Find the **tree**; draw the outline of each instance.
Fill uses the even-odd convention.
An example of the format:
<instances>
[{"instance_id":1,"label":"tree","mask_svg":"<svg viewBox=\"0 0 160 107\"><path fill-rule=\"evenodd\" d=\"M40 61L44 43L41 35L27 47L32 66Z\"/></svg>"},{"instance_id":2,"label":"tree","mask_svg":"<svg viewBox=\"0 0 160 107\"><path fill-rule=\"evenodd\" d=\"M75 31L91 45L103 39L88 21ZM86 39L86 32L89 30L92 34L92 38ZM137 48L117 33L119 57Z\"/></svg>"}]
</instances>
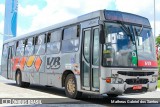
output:
<instances>
[{"instance_id":1,"label":"tree","mask_svg":"<svg viewBox=\"0 0 160 107\"><path fill-rule=\"evenodd\" d=\"M160 33L158 37L156 37L156 44L159 48L160 46Z\"/></svg>"},{"instance_id":2,"label":"tree","mask_svg":"<svg viewBox=\"0 0 160 107\"><path fill-rule=\"evenodd\" d=\"M156 46L159 47L160 47L160 33L158 37L156 37ZM159 74L159 78L158 78L160 81L160 64L159 55L157 55L158 62Z\"/></svg>"}]
</instances>

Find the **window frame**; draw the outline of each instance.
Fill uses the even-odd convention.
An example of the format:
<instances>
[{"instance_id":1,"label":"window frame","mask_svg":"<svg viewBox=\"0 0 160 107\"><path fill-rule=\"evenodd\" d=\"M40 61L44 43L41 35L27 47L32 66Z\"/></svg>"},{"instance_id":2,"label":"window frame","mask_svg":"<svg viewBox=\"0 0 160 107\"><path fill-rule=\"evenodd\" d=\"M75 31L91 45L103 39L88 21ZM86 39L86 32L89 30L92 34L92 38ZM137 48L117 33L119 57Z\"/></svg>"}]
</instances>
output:
<instances>
[{"instance_id":1,"label":"window frame","mask_svg":"<svg viewBox=\"0 0 160 107\"><path fill-rule=\"evenodd\" d=\"M25 50L24 55L25 56L29 56L34 55L35 46L34 45L34 38L36 37L32 36L27 38L26 37L27 43L26 42L25 47L24 52ZM32 47L33 49L33 51L31 55L27 55L29 54L26 55L26 49L28 47ZM32 40L32 45L28 45L30 41L31 38Z\"/></svg>"},{"instance_id":2,"label":"window frame","mask_svg":"<svg viewBox=\"0 0 160 107\"><path fill-rule=\"evenodd\" d=\"M92 29L90 28L86 29L82 32L84 33L83 36L84 34L83 41L83 55L87 63L91 63L90 60L90 56L88 60L86 57L85 50L85 42L86 38L85 40L86 37L85 32L89 31L88 32L91 34L89 35L91 40L91 37ZM89 39L89 56L91 54L90 51L91 46L91 42Z\"/></svg>"},{"instance_id":3,"label":"window frame","mask_svg":"<svg viewBox=\"0 0 160 107\"><path fill-rule=\"evenodd\" d=\"M57 30L50 31L50 32L46 34L46 40L47 38L46 43L46 54L48 55L52 54L56 54L60 53L62 44L62 39L63 29L55 29ZM48 45L50 44L54 44L55 43L59 43L60 44L59 48L60 49L56 52L49 53L48 50ZM59 32L60 34L58 36L60 36L59 40L54 41L50 41L52 40L51 37L55 35L53 35L51 34L55 32ZM49 41L48 39L49 37ZM57 35L56 35L56 36L57 36Z\"/></svg>"},{"instance_id":4,"label":"window frame","mask_svg":"<svg viewBox=\"0 0 160 107\"><path fill-rule=\"evenodd\" d=\"M78 24L74 25L68 26L63 29L62 39L61 48L61 52L64 53L70 53L79 51L80 45L80 26L81 25ZM75 51L63 51L62 48L63 50L63 45L64 41L71 41L72 40L78 40L78 47L77 45L78 49ZM76 35L75 33L76 36L69 38L64 39L66 38L64 38L65 34L65 30L68 29L66 30L73 28L76 27ZM72 31L73 31L73 30L72 29ZM72 33L72 32L71 31L71 33ZM64 44L64 46L65 46L65 45Z\"/></svg>"},{"instance_id":5,"label":"window frame","mask_svg":"<svg viewBox=\"0 0 160 107\"><path fill-rule=\"evenodd\" d=\"M46 33L42 32L44 33L36 34L38 35L34 36L34 50L33 55L41 55L45 55L46 53L46 44L47 42L46 37ZM44 48L45 48L43 53L39 54L40 53L37 54L36 51L36 47L38 46L44 46ZM44 36L44 38L43 43L39 44L38 41L39 43L39 38L40 36Z\"/></svg>"},{"instance_id":6,"label":"window frame","mask_svg":"<svg viewBox=\"0 0 160 107\"><path fill-rule=\"evenodd\" d=\"M7 50L6 54L7 52L7 55L5 55L5 58L8 58L8 45L7 43L5 44L3 44L3 48L2 55L3 57L5 53L4 52L5 48L4 48L6 45Z\"/></svg>"},{"instance_id":7,"label":"window frame","mask_svg":"<svg viewBox=\"0 0 160 107\"><path fill-rule=\"evenodd\" d=\"M26 39L24 37L23 39L17 40L16 41L16 45L15 56L17 57L21 57L25 56L25 41ZM23 48L23 54L18 54L17 56L17 50L18 48L21 49ZM20 43L20 42L22 41L22 47ZM18 47L17 45L18 42Z\"/></svg>"}]
</instances>

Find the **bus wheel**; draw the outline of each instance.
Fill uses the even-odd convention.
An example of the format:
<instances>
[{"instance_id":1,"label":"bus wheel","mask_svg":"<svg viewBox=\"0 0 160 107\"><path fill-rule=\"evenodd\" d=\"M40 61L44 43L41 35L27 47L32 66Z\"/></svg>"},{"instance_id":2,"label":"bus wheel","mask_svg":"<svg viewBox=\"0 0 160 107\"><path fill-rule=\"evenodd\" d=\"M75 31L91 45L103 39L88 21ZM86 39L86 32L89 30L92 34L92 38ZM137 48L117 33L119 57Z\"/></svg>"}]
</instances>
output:
<instances>
[{"instance_id":1,"label":"bus wheel","mask_svg":"<svg viewBox=\"0 0 160 107\"><path fill-rule=\"evenodd\" d=\"M21 72L19 70L16 75L16 84L20 87L29 87L30 83L26 82L23 82L22 79Z\"/></svg>"},{"instance_id":2,"label":"bus wheel","mask_svg":"<svg viewBox=\"0 0 160 107\"><path fill-rule=\"evenodd\" d=\"M77 87L76 80L73 74L68 74L70 75L67 75L65 82L65 92L67 97L72 98L79 98L82 94L82 92L78 92L77 89Z\"/></svg>"},{"instance_id":3,"label":"bus wheel","mask_svg":"<svg viewBox=\"0 0 160 107\"><path fill-rule=\"evenodd\" d=\"M117 97L119 95L115 94L108 94L107 93L108 97L114 98L112 97Z\"/></svg>"},{"instance_id":4,"label":"bus wheel","mask_svg":"<svg viewBox=\"0 0 160 107\"><path fill-rule=\"evenodd\" d=\"M24 87L27 88L30 86L30 83L26 82L24 82Z\"/></svg>"}]
</instances>

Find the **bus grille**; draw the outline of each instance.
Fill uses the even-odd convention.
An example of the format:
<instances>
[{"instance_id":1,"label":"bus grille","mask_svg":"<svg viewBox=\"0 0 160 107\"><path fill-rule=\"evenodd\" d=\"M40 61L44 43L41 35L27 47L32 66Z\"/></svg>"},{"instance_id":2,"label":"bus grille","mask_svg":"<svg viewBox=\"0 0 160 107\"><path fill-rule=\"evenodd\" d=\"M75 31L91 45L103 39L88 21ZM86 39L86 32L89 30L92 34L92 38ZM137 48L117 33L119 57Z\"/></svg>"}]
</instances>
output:
<instances>
[{"instance_id":1,"label":"bus grille","mask_svg":"<svg viewBox=\"0 0 160 107\"><path fill-rule=\"evenodd\" d=\"M127 88L124 92L125 94L134 93L138 93L147 92L147 88L146 87L142 87L142 89L140 90L134 90L131 88Z\"/></svg>"},{"instance_id":2,"label":"bus grille","mask_svg":"<svg viewBox=\"0 0 160 107\"><path fill-rule=\"evenodd\" d=\"M126 81L126 83L131 85L138 84L147 84L148 83L148 79L126 79L125 83Z\"/></svg>"},{"instance_id":3,"label":"bus grille","mask_svg":"<svg viewBox=\"0 0 160 107\"><path fill-rule=\"evenodd\" d=\"M155 73L153 72L137 72L123 71L118 71L118 74L129 76L146 76L153 75Z\"/></svg>"}]
</instances>

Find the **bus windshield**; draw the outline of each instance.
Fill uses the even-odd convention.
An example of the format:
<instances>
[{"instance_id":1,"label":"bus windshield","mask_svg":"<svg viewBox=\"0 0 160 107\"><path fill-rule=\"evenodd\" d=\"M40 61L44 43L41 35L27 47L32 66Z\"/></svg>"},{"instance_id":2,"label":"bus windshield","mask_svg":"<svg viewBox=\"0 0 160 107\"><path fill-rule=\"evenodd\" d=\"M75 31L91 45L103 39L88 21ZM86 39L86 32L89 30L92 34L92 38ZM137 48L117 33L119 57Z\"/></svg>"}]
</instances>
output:
<instances>
[{"instance_id":1,"label":"bus windshield","mask_svg":"<svg viewBox=\"0 0 160 107\"><path fill-rule=\"evenodd\" d=\"M105 25L105 39L106 43L103 46L103 52L102 65L105 66L119 66L134 67L138 66L139 62L139 60L153 60L155 61L153 38L152 33L151 35L151 30L147 28L138 27L125 24L125 28L123 28L122 24L118 23L114 23L106 22ZM131 33L127 33L126 30L129 32Z\"/></svg>"},{"instance_id":2,"label":"bus windshield","mask_svg":"<svg viewBox=\"0 0 160 107\"><path fill-rule=\"evenodd\" d=\"M136 39L137 48L138 58L140 60L148 60L155 61L156 59L154 43L153 35L152 34L151 29L147 28L136 27L136 25L134 28L136 36L135 40Z\"/></svg>"}]
</instances>

